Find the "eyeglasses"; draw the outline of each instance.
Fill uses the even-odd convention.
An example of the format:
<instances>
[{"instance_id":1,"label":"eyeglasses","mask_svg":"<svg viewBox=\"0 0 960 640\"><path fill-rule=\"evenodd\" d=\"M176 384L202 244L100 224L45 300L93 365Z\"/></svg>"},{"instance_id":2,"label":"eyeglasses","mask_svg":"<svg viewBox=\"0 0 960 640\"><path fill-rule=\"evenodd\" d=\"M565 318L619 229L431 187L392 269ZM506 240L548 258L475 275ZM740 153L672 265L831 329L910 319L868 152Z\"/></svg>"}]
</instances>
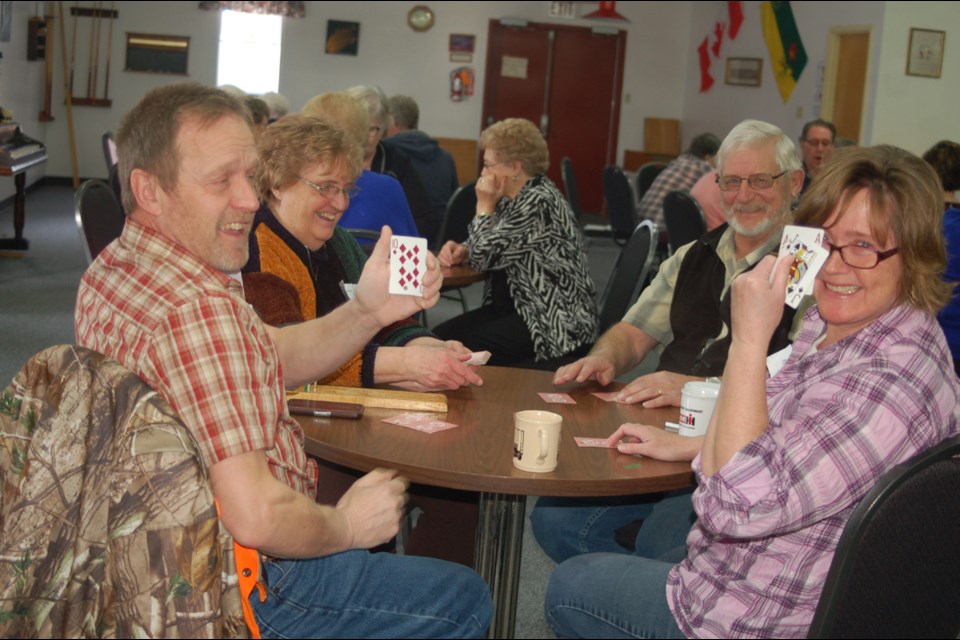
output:
<instances>
[{"instance_id":1,"label":"eyeglasses","mask_svg":"<svg viewBox=\"0 0 960 640\"><path fill-rule=\"evenodd\" d=\"M721 191L732 192L739 191L742 182L746 181L753 190L766 190L772 188L775 180L786 174L786 170L776 175L772 175L768 173L759 173L753 174L746 178L730 175L716 177L716 181Z\"/></svg>"},{"instance_id":2,"label":"eyeglasses","mask_svg":"<svg viewBox=\"0 0 960 640\"><path fill-rule=\"evenodd\" d=\"M801 141L805 144L816 147L821 147L826 148L834 146L834 141L829 140L805 139Z\"/></svg>"},{"instance_id":3,"label":"eyeglasses","mask_svg":"<svg viewBox=\"0 0 960 640\"><path fill-rule=\"evenodd\" d=\"M377 135L381 132L382 128L379 126L374 125L369 127L369 133Z\"/></svg>"},{"instance_id":4,"label":"eyeglasses","mask_svg":"<svg viewBox=\"0 0 960 640\"><path fill-rule=\"evenodd\" d=\"M823 245L829 252L827 259L835 252L839 252L844 263L853 268L866 270L875 268L880 262L889 258L895 255L899 252L899 246L885 251L880 251L871 246L860 244L850 244L842 246L837 246L824 239Z\"/></svg>"},{"instance_id":5,"label":"eyeglasses","mask_svg":"<svg viewBox=\"0 0 960 640\"><path fill-rule=\"evenodd\" d=\"M307 179L302 176L298 176L298 179L313 189L326 198L332 198L339 192L344 198L349 199L356 197L360 193L360 188L355 185L351 185L347 187L341 188L335 185L330 184L322 185L317 184Z\"/></svg>"}]
</instances>

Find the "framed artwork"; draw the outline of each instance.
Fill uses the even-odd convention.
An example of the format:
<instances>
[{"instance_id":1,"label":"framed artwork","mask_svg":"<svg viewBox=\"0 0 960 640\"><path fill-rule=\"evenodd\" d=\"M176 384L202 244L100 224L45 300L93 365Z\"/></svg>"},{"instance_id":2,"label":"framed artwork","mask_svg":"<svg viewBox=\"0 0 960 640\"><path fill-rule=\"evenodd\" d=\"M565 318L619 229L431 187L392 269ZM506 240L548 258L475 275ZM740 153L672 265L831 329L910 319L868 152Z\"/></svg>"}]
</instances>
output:
<instances>
[{"instance_id":1,"label":"framed artwork","mask_svg":"<svg viewBox=\"0 0 960 640\"><path fill-rule=\"evenodd\" d=\"M762 58L737 58L729 57L726 64L725 83L729 85L752 86L759 87L761 84Z\"/></svg>"},{"instance_id":2,"label":"framed artwork","mask_svg":"<svg viewBox=\"0 0 960 640\"><path fill-rule=\"evenodd\" d=\"M327 37L325 45L325 52L328 54L357 56L358 50L360 22L354 22L334 20L327 20Z\"/></svg>"},{"instance_id":3,"label":"framed artwork","mask_svg":"<svg viewBox=\"0 0 960 640\"><path fill-rule=\"evenodd\" d=\"M910 75L935 78L939 78L941 74L945 37L945 31L911 28L909 41L906 74Z\"/></svg>"},{"instance_id":4,"label":"framed artwork","mask_svg":"<svg viewBox=\"0 0 960 640\"><path fill-rule=\"evenodd\" d=\"M175 74L180 75L187 75L187 68L190 38L185 36L159 35L127 32L125 71Z\"/></svg>"}]
</instances>

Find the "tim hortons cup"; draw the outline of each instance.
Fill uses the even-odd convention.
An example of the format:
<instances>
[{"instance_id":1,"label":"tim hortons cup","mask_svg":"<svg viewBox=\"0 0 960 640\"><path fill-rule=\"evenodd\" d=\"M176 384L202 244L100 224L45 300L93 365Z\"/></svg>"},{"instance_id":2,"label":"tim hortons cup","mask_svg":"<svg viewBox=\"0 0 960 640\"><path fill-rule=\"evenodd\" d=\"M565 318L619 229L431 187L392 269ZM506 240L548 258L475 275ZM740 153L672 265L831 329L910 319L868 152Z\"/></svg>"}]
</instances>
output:
<instances>
[{"instance_id":1,"label":"tim hortons cup","mask_svg":"<svg viewBox=\"0 0 960 640\"><path fill-rule=\"evenodd\" d=\"M526 410L515 413L515 423L513 457L513 465L520 470L531 472L549 472L554 470L558 463L559 443L562 421L560 414L537 410Z\"/></svg>"},{"instance_id":2,"label":"tim hortons cup","mask_svg":"<svg viewBox=\"0 0 960 640\"><path fill-rule=\"evenodd\" d=\"M712 382L696 381L686 383L682 389L680 403L679 434L685 436L700 436L705 435L720 389L720 384Z\"/></svg>"}]
</instances>

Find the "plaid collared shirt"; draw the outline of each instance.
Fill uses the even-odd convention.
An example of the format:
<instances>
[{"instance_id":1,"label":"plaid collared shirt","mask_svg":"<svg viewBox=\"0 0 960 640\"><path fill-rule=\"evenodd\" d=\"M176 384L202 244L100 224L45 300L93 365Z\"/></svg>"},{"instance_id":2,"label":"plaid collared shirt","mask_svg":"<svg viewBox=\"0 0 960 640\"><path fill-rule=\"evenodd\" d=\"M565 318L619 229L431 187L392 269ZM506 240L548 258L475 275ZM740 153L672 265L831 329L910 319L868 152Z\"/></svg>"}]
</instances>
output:
<instances>
[{"instance_id":1,"label":"plaid collared shirt","mask_svg":"<svg viewBox=\"0 0 960 640\"><path fill-rule=\"evenodd\" d=\"M713 169L708 163L689 153L683 153L667 165L656 178L638 205L638 213L641 220L652 220L661 231L665 229L663 206L663 200L668 193L678 190L689 190L695 185L699 178Z\"/></svg>"},{"instance_id":2,"label":"plaid collared shirt","mask_svg":"<svg viewBox=\"0 0 960 640\"><path fill-rule=\"evenodd\" d=\"M239 282L205 264L164 236L128 219L122 236L103 252L82 277L75 312L77 343L113 357L156 389L173 407L196 438L208 466L235 455L256 450L264 450L272 475L292 488L312 498L316 495L317 466L305 456L303 431L287 412L279 354L257 315L244 300Z\"/></svg>"},{"instance_id":3,"label":"plaid collared shirt","mask_svg":"<svg viewBox=\"0 0 960 640\"><path fill-rule=\"evenodd\" d=\"M687 539L688 557L669 573L666 596L678 625L687 637L779 638L806 637L841 533L855 507L886 470L958 433L960 389L942 332L931 315L905 305L893 309L863 329L817 352L815 345L825 328L815 306L806 313L803 327L783 368L767 382L768 429L732 457L714 476L706 477L701 472L699 455L693 463L699 485L692 498L698 518Z\"/></svg>"}]
</instances>

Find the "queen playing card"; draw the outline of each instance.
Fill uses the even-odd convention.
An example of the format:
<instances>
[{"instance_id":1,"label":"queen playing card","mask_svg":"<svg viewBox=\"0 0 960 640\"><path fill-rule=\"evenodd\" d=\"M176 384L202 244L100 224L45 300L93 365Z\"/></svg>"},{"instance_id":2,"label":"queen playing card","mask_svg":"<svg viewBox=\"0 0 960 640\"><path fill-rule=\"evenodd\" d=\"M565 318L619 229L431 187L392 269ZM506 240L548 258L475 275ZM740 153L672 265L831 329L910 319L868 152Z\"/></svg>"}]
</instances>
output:
<instances>
[{"instance_id":1,"label":"queen playing card","mask_svg":"<svg viewBox=\"0 0 960 640\"><path fill-rule=\"evenodd\" d=\"M389 292L393 294L423 296L423 277L426 271L427 249L427 241L423 238L394 235L391 242Z\"/></svg>"},{"instance_id":2,"label":"queen playing card","mask_svg":"<svg viewBox=\"0 0 960 640\"><path fill-rule=\"evenodd\" d=\"M811 295L816 276L828 257L828 251L823 245L824 234L823 229L791 225L787 225L784 229L779 252L779 257L789 253L794 257L786 287L786 304L795 309L805 295Z\"/></svg>"}]
</instances>

